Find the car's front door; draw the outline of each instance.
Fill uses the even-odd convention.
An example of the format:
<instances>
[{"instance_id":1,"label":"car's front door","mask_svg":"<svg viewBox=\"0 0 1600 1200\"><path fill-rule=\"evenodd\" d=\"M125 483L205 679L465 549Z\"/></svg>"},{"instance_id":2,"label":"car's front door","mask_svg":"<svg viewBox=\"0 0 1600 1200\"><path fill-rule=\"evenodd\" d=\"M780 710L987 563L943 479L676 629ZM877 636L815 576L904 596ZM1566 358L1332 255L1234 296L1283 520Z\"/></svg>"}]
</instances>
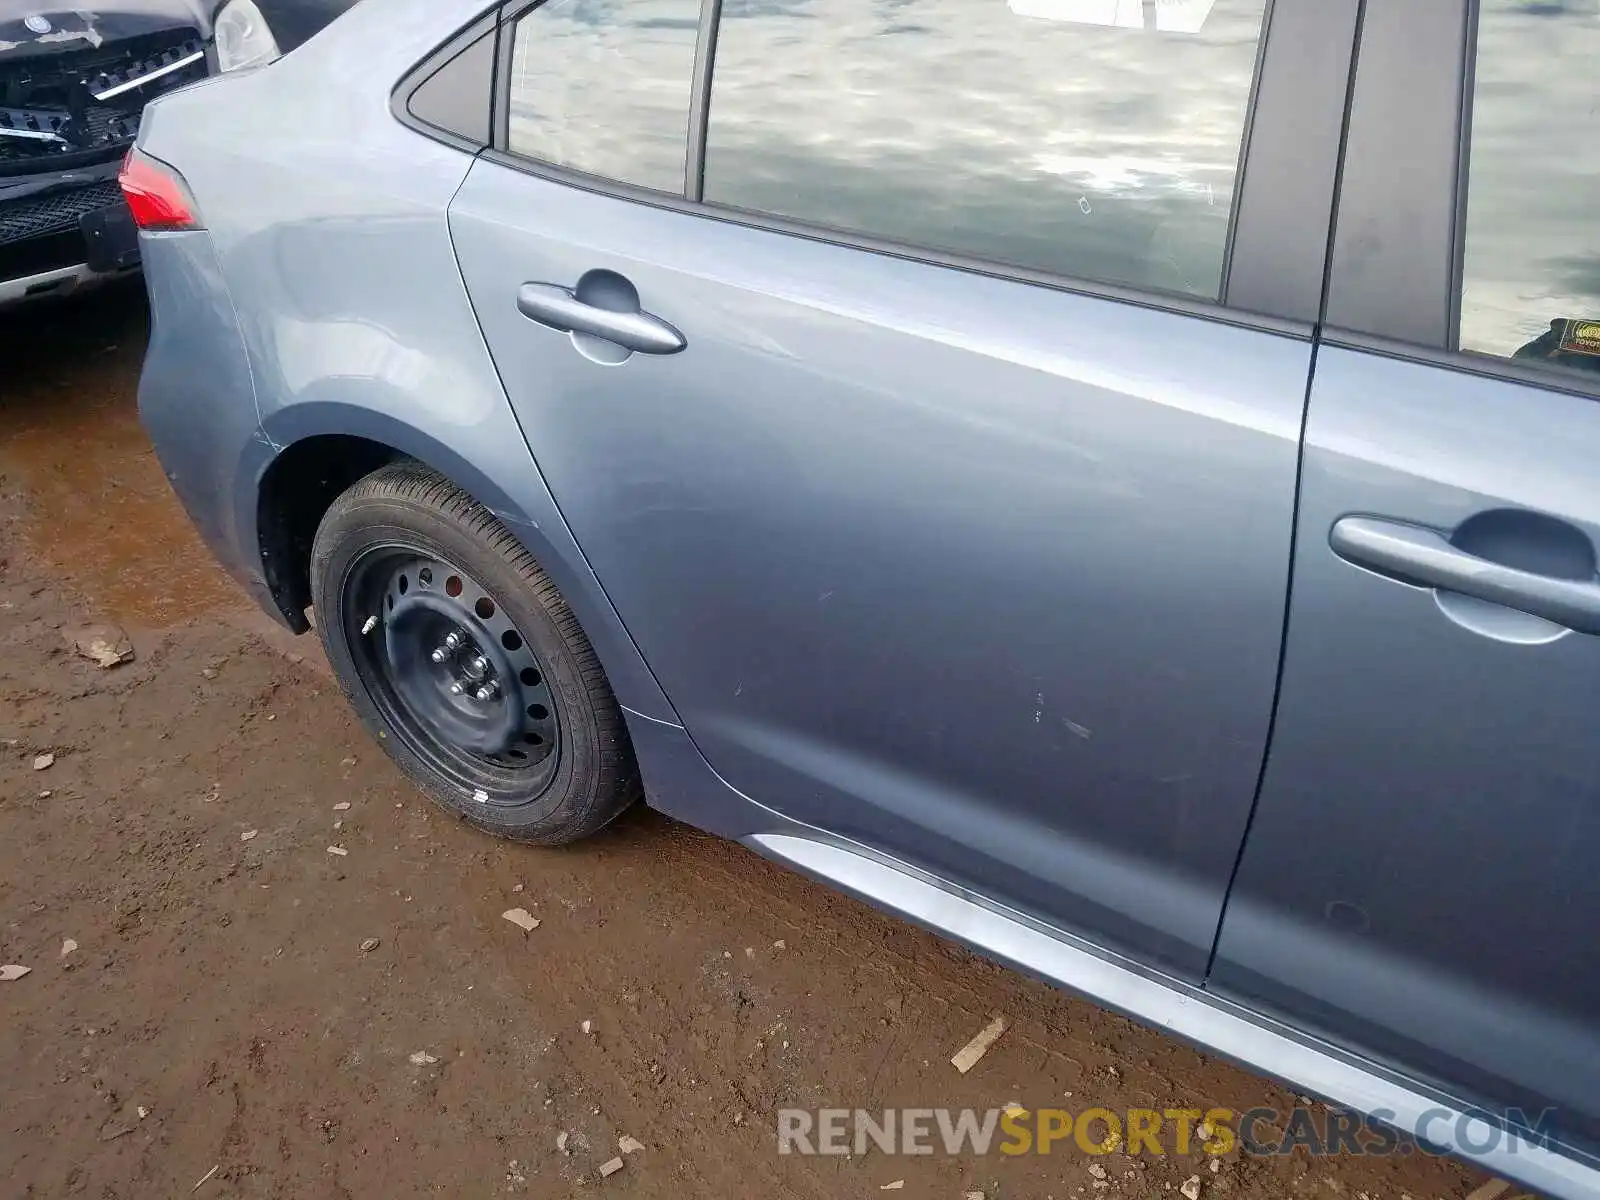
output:
<instances>
[{"instance_id":1,"label":"car's front door","mask_svg":"<svg viewBox=\"0 0 1600 1200\"><path fill-rule=\"evenodd\" d=\"M903 858L1193 979L1204 969L1259 772L1279 662L1299 437L1322 268L1355 5L1278 0L1268 53L1261 55L1264 0L1185 0L1171 5L947 0L907 10L836 0L721 4L701 19L699 0L628 4L549 0L503 29L509 91L496 152L476 163L452 207L452 236L482 329L541 470L594 570L700 749L726 780L764 806Z\"/></svg>"},{"instance_id":2,"label":"car's front door","mask_svg":"<svg viewBox=\"0 0 1600 1200\"><path fill-rule=\"evenodd\" d=\"M1519 1108L1527 1122L1600 1149L1600 375L1600 123L1594 104L1600 29L1596 5L1484 0L1475 14L1464 4L1367 6L1330 286L1327 343L1320 349L1309 407L1295 566L1279 707L1260 803L1221 934L1213 987L1290 1014L1335 1040L1500 1113ZM1491 1135L1440 1125L1420 1131L1438 1142L1482 1149Z\"/></svg>"}]
</instances>

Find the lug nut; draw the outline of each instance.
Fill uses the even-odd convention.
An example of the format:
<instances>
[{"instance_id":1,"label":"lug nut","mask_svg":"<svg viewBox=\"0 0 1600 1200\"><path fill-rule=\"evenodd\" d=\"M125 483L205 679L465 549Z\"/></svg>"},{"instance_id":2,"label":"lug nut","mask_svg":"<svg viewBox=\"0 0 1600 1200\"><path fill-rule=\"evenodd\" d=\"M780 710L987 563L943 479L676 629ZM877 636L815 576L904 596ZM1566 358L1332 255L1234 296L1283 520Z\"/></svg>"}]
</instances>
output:
<instances>
[{"instance_id":1,"label":"lug nut","mask_svg":"<svg viewBox=\"0 0 1600 1200\"><path fill-rule=\"evenodd\" d=\"M437 664L442 664L449 658L449 651L442 646L433 651L431 655L431 661Z\"/></svg>"},{"instance_id":2,"label":"lug nut","mask_svg":"<svg viewBox=\"0 0 1600 1200\"><path fill-rule=\"evenodd\" d=\"M487 683L477 689L475 695L477 700L481 702L490 700L496 697L496 687L491 683Z\"/></svg>"},{"instance_id":3,"label":"lug nut","mask_svg":"<svg viewBox=\"0 0 1600 1200\"><path fill-rule=\"evenodd\" d=\"M446 635L444 640L444 644L447 649L453 651L460 648L464 640L462 635L458 630L453 630Z\"/></svg>"},{"instance_id":4,"label":"lug nut","mask_svg":"<svg viewBox=\"0 0 1600 1200\"><path fill-rule=\"evenodd\" d=\"M449 686L449 692L453 695L462 695L465 690L463 685L458 681L453 681Z\"/></svg>"}]
</instances>

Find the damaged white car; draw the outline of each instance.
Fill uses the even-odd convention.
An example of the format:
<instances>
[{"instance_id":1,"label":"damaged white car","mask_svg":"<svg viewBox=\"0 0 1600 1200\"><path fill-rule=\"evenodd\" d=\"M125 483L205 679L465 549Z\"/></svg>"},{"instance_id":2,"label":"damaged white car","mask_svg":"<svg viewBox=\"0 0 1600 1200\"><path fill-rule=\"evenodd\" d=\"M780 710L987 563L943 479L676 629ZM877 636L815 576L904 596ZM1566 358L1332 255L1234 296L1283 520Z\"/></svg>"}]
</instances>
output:
<instances>
[{"instance_id":1,"label":"damaged white car","mask_svg":"<svg viewBox=\"0 0 1600 1200\"><path fill-rule=\"evenodd\" d=\"M116 179L121 160L137 135L142 110L149 100L211 74L263 65L312 35L352 4L353 0L110 0L93 8L54 7L35 0L0 0L0 306L68 292L137 270L139 245Z\"/></svg>"}]
</instances>

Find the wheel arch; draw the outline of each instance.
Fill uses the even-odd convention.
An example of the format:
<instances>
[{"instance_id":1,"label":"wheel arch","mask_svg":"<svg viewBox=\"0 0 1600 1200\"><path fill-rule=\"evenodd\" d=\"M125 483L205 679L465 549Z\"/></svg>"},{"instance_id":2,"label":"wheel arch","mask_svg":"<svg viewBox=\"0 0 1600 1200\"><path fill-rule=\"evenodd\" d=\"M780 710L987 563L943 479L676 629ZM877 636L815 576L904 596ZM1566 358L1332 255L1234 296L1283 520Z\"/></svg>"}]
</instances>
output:
<instances>
[{"instance_id":1,"label":"wheel arch","mask_svg":"<svg viewBox=\"0 0 1600 1200\"><path fill-rule=\"evenodd\" d=\"M290 445L270 461L258 484L255 520L257 543L263 576L284 620L298 633L310 628L304 612L311 604L309 571L312 542L324 515L338 495L360 479L405 455L392 446L365 438L343 434L313 435Z\"/></svg>"},{"instance_id":2,"label":"wheel arch","mask_svg":"<svg viewBox=\"0 0 1600 1200\"><path fill-rule=\"evenodd\" d=\"M310 549L320 522L335 498L359 479L398 459L411 459L436 472L491 511L552 578L587 634L621 705L650 719L680 725L676 714L566 526L525 445L506 485L424 430L368 408L334 402L309 402L281 408L262 429L256 466L241 475L248 491L238 499L244 545L256 547L262 574L283 620L299 633L308 629ZM504 462L506 444L500 443L494 456Z\"/></svg>"}]
</instances>

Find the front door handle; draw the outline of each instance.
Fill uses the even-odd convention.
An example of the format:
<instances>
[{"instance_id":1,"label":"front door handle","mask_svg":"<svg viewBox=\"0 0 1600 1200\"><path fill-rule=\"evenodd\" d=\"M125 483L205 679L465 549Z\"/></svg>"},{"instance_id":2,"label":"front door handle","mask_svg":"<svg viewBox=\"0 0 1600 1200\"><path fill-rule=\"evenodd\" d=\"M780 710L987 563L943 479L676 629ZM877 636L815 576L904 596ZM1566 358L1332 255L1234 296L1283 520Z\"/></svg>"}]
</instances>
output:
<instances>
[{"instance_id":1,"label":"front door handle","mask_svg":"<svg viewBox=\"0 0 1600 1200\"><path fill-rule=\"evenodd\" d=\"M1446 537L1430 529L1370 517L1346 516L1335 522L1330 535L1331 548L1343 559L1401 581L1456 593L1527 613L1584 634L1600 635L1600 582L1538 574L1477 557L1454 546Z\"/></svg>"},{"instance_id":2,"label":"front door handle","mask_svg":"<svg viewBox=\"0 0 1600 1200\"><path fill-rule=\"evenodd\" d=\"M635 307L632 311L617 310L588 303L571 289L556 284L528 282L518 290L517 305L522 314L543 325L567 333L586 334L637 352L652 354L671 354L684 350L686 342L682 334L668 323ZM637 293L633 293L633 303L637 306Z\"/></svg>"}]
</instances>

